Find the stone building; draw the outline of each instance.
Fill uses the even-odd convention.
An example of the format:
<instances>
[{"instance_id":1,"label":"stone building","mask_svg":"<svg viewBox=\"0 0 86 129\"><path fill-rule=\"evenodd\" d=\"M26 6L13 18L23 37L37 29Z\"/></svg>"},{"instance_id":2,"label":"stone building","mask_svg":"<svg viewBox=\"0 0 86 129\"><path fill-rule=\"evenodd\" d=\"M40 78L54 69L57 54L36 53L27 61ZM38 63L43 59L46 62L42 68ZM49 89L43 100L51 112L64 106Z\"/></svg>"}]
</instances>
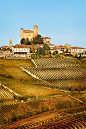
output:
<instances>
[{"instance_id":1,"label":"stone building","mask_svg":"<svg viewBox=\"0 0 86 129\"><path fill-rule=\"evenodd\" d=\"M24 39L28 38L30 42L32 39L33 41L33 36L35 38L38 34L38 26L34 25L33 27L33 31L29 30L23 30L23 28L20 29L20 36L21 34L20 41L22 38L26 38Z\"/></svg>"},{"instance_id":2,"label":"stone building","mask_svg":"<svg viewBox=\"0 0 86 129\"><path fill-rule=\"evenodd\" d=\"M70 47L71 51L71 53L74 57L76 54L79 55L82 54L80 55L85 55L85 48L79 47Z\"/></svg>"}]
</instances>

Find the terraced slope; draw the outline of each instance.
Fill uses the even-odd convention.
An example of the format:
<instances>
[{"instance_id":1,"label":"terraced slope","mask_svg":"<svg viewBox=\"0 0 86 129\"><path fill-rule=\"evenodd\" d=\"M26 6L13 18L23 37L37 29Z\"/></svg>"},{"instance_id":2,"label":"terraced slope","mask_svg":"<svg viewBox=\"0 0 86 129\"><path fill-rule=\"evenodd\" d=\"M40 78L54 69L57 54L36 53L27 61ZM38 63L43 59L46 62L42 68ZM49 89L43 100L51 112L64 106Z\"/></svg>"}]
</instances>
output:
<instances>
[{"instance_id":1,"label":"terraced slope","mask_svg":"<svg viewBox=\"0 0 86 129\"><path fill-rule=\"evenodd\" d=\"M64 87L70 87L71 84L77 82L75 83L80 83L78 82L83 83L83 81L85 85L86 83L86 61L82 61L74 59L67 59L51 58L43 58L39 59L34 59L34 61L37 66L38 67L25 67L26 71L27 70L38 79L44 80L49 82L55 85L55 87L59 87L59 86L63 88Z\"/></svg>"},{"instance_id":2,"label":"terraced slope","mask_svg":"<svg viewBox=\"0 0 86 129\"><path fill-rule=\"evenodd\" d=\"M7 90L2 88L0 88L0 98L3 99L13 99L13 94Z\"/></svg>"},{"instance_id":3,"label":"terraced slope","mask_svg":"<svg viewBox=\"0 0 86 129\"><path fill-rule=\"evenodd\" d=\"M39 59L34 59L35 63L36 63L37 67L46 68L62 68L68 66L73 66L77 65L77 67L80 63L78 60L76 65L76 59L68 59L54 58L41 58Z\"/></svg>"},{"instance_id":4,"label":"terraced slope","mask_svg":"<svg viewBox=\"0 0 86 129\"><path fill-rule=\"evenodd\" d=\"M48 111L48 112L37 115L29 118L23 119L19 121L15 122L11 124L5 124L1 126L1 129L5 129L3 128L8 129L6 128L13 129L11 128L18 129L85 129L86 127L86 114L85 110L84 112L77 112L79 113L75 115L73 114L67 114L61 111Z\"/></svg>"}]
</instances>

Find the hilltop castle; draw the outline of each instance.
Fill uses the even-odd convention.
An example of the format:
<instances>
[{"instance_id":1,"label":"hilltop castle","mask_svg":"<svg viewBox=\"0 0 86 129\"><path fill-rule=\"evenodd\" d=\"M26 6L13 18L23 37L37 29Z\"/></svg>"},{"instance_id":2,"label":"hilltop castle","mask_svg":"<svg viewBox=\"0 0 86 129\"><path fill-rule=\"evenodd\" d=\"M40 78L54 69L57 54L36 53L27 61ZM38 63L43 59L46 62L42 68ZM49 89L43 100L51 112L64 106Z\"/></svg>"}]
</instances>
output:
<instances>
[{"instance_id":1,"label":"hilltop castle","mask_svg":"<svg viewBox=\"0 0 86 129\"><path fill-rule=\"evenodd\" d=\"M20 29L20 36L21 34L20 41L22 38L26 38L24 39L28 38L30 42L33 38L34 37L35 38L38 34L38 26L34 25L33 27L33 31L29 30L23 30L23 28Z\"/></svg>"}]
</instances>

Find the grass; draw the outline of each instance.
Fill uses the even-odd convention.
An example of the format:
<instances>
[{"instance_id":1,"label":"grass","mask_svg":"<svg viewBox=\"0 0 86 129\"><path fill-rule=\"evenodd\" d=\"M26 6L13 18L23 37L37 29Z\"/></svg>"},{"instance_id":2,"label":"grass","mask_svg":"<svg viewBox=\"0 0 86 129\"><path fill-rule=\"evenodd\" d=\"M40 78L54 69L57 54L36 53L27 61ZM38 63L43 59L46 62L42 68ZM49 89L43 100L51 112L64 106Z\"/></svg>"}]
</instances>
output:
<instances>
[{"instance_id":1,"label":"grass","mask_svg":"<svg viewBox=\"0 0 86 129\"><path fill-rule=\"evenodd\" d=\"M27 67L25 66L34 67L34 65L31 60L32 59L6 59L8 60L4 59L0 59L0 64L7 66L16 66L14 67L18 66L16 67L20 66Z\"/></svg>"},{"instance_id":2,"label":"grass","mask_svg":"<svg viewBox=\"0 0 86 129\"><path fill-rule=\"evenodd\" d=\"M31 83L42 82L34 78L25 72L23 71L18 67L16 66L24 66L22 67L30 66L34 66L31 62L30 60L8 60L4 59L3 61L1 58L0 63L0 83L2 83L8 87L12 90L23 96L34 97L37 95L39 97L46 96L54 94L58 94L58 91L52 90L54 89L49 90L41 86L36 85L32 85Z\"/></svg>"},{"instance_id":3,"label":"grass","mask_svg":"<svg viewBox=\"0 0 86 129\"><path fill-rule=\"evenodd\" d=\"M83 91L80 93L71 93L71 95L85 102L86 100L86 91L83 92Z\"/></svg>"}]
</instances>

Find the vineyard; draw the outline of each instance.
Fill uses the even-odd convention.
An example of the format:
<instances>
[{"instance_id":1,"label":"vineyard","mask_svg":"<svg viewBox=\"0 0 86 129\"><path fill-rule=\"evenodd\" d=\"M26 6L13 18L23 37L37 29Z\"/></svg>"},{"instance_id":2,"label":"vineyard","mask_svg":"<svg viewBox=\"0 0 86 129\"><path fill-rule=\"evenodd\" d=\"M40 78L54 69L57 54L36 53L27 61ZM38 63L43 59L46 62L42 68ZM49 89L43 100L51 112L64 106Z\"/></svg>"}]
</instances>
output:
<instances>
[{"instance_id":1,"label":"vineyard","mask_svg":"<svg viewBox=\"0 0 86 129\"><path fill-rule=\"evenodd\" d=\"M71 128L77 127L75 128L81 127L85 129L86 125L86 106L84 106L86 102L86 60L67 59L53 58L41 58L43 59L25 60L9 60L1 59L0 64L0 100L1 106L0 111L2 116L0 119L0 124L2 124L2 129L8 128L11 129L11 128L26 129L32 128L33 129L39 129L43 128L48 129L54 128L53 129L65 128L63 129L69 129L69 125L71 125ZM75 111L77 105L78 107L82 106L85 107L78 111L78 109ZM63 111L64 107L67 110L63 113L62 111L58 112L61 108ZM9 123L14 121L17 121L12 124L4 125L4 123ZM35 118L35 117L39 117L37 121L34 122ZM23 121L17 124L16 124L18 120ZM73 108L75 108L71 111L68 109ZM31 122L30 119L34 119ZM44 113L44 118L43 115L43 111ZM46 116L46 120L44 120L45 118ZM25 123L24 121L23 119L25 119ZM78 114L75 113L78 112ZM79 113L82 112L81 114Z\"/></svg>"},{"instance_id":2,"label":"vineyard","mask_svg":"<svg viewBox=\"0 0 86 129\"><path fill-rule=\"evenodd\" d=\"M78 107L70 109L69 108L70 112L71 112L71 109L74 113L72 115L72 113L67 113L67 109L63 110L56 111L54 110L55 111L50 111L34 116L21 120L17 121L12 123L6 124L1 125L1 129L5 129L3 128L8 129L6 128L13 129L11 128L18 129L76 129L74 128L79 129L77 128L85 129L86 127L86 112L81 110L85 109L83 110L85 110L86 107L84 106L80 107ZM76 113L73 111L75 110L79 111Z\"/></svg>"},{"instance_id":3,"label":"vineyard","mask_svg":"<svg viewBox=\"0 0 86 129\"><path fill-rule=\"evenodd\" d=\"M43 59L34 59L35 64L36 62L37 67L25 67L25 69L29 71L31 74L35 75L37 79L40 79L45 81L50 82L50 86L52 83L52 86L59 88L58 87L65 89L69 87L70 87L71 83L75 82L79 83L83 83L86 84L86 61L78 61L75 59L66 59L50 58L52 59L48 58L49 59L45 58L41 58ZM43 86L43 83L42 84ZM45 83L44 84L45 86ZM86 85L85 86L86 88Z\"/></svg>"}]
</instances>

